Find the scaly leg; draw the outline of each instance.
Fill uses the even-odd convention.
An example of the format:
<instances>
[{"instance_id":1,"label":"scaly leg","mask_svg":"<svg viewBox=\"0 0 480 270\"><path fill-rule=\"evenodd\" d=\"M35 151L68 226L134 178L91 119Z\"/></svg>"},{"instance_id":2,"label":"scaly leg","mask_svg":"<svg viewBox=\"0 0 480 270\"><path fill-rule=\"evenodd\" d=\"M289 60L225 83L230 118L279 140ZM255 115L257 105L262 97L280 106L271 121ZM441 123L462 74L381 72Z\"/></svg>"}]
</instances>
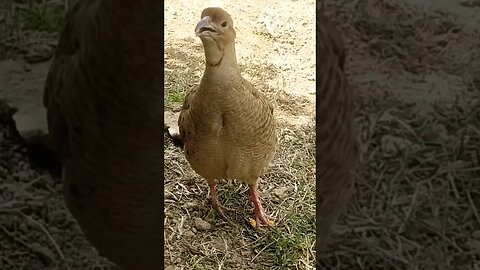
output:
<instances>
[{"instance_id":1,"label":"scaly leg","mask_svg":"<svg viewBox=\"0 0 480 270\"><path fill-rule=\"evenodd\" d=\"M212 208L216 210L219 214L225 221L229 221L225 214L224 214L223 210L228 211L234 211L234 209L232 209L225 207L219 203L218 196L216 188L215 181L213 180L207 180L209 185L211 198L211 202Z\"/></svg>"},{"instance_id":2,"label":"scaly leg","mask_svg":"<svg viewBox=\"0 0 480 270\"><path fill-rule=\"evenodd\" d=\"M257 230L260 226L264 225L262 226L272 227L272 221L276 219L270 216L269 216L265 213L260 201L259 196L257 190L257 184L253 184L255 185L249 185L250 190L251 194L251 199L254 205L254 209L256 225L255 227Z\"/></svg>"}]
</instances>

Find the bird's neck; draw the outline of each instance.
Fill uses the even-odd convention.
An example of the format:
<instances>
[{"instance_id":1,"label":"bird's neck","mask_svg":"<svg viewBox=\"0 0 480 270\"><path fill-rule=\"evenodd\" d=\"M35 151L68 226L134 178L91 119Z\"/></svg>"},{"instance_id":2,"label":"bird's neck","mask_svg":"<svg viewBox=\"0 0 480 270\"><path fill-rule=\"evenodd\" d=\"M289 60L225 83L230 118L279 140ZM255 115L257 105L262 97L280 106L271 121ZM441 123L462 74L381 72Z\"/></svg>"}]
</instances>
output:
<instances>
[{"instance_id":1,"label":"bird's neck","mask_svg":"<svg viewBox=\"0 0 480 270\"><path fill-rule=\"evenodd\" d=\"M207 61L206 63L205 74L212 74L226 76L235 74L240 73L240 70L237 62L235 46L234 44L229 44L224 47L223 53L215 58L210 55L208 51L205 51L205 54ZM210 62L208 59L216 59Z\"/></svg>"}]
</instances>

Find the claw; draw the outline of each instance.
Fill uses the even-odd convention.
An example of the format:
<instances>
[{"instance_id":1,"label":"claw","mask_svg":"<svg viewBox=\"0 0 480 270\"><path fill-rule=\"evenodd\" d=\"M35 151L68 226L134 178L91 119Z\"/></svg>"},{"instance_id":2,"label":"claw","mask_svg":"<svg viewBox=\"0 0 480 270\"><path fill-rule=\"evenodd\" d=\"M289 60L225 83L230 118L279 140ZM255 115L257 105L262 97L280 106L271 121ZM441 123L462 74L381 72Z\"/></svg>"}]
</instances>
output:
<instances>
[{"instance_id":1,"label":"claw","mask_svg":"<svg viewBox=\"0 0 480 270\"><path fill-rule=\"evenodd\" d=\"M261 227L266 227L271 228L275 226L278 219L268 215L263 212L263 210L260 212L255 211L255 218L250 218L249 221L250 224L253 228L258 229Z\"/></svg>"},{"instance_id":2,"label":"claw","mask_svg":"<svg viewBox=\"0 0 480 270\"><path fill-rule=\"evenodd\" d=\"M224 221L229 222L230 222L230 221L224 213L224 212L221 207L219 207L215 209L219 215Z\"/></svg>"}]
</instances>

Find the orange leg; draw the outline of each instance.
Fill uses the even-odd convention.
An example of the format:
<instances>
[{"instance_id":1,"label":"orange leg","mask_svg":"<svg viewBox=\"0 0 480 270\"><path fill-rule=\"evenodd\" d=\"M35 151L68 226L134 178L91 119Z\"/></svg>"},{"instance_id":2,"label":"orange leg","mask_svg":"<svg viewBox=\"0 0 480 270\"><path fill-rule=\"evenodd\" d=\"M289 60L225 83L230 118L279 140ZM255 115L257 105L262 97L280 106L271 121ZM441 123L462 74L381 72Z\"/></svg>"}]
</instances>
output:
<instances>
[{"instance_id":1,"label":"orange leg","mask_svg":"<svg viewBox=\"0 0 480 270\"><path fill-rule=\"evenodd\" d=\"M263 225L264 226L271 227L270 222L269 224L268 219L275 220L273 217L266 215L260 201L256 186L257 185L249 185L250 189L251 197L251 199L254 205L254 211L256 224L256 228Z\"/></svg>"},{"instance_id":2,"label":"orange leg","mask_svg":"<svg viewBox=\"0 0 480 270\"><path fill-rule=\"evenodd\" d=\"M215 181L211 180L207 180L209 185L211 198L211 204L213 209L215 209L224 220L228 221L228 219L225 215L223 211L224 210L228 211L232 211L235 209L231 209L223 206L219 203L218 196L217 192L216 187Z\"/></svg>"}]
</instances>

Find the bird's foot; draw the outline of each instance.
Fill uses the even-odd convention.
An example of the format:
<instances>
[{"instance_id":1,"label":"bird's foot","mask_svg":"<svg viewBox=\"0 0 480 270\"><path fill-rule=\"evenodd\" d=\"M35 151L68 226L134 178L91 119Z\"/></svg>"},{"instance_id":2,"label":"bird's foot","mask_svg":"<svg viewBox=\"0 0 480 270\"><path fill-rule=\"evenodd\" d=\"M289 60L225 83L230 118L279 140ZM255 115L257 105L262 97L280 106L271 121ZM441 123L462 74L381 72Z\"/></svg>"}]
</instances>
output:
<instances>
[{"instance_id":1,"label":"bird's foot","mask_svg":"<svg viewBox=\"0 0 480 270\"><path fill-rule=\"evenodd\" d=\"M235 209L226 207L227 206L221 205L219 203L218 208L219 208L225 211L232 212L236 211Z\"/></svg>"},{"instance_id":2,"label":"bird's foot","mask_svg":"<svg viewBox=\"0 0 480 270\"><path fill-rule=\"evenodd\" d=\"M264 209L259 209L255 208L255 214L254 218L250 218L249 222L253 228L258 229L261 227L266 227L270 228L274 226L275 226L276 222L278 219L274 217L268 215L262 210Z\"/></svg>"},{"instance_id":3,"label":"bird's foot","mask_svg":"<svg viewBox=\"0 0 480 270\"><path fill-rule=\"evenodd\" d=\"M259 196L256 189L256 186L250 186L251 195L251 199L254 205L254 207L255 219L251 218L250 220L250 224L256 229L257 229L262 226L265 226L269 228L273 227L275 224L277 219L267 215L265 213L259 198Z\"/></svg>"},{"instance_id":4,"label":"bird's foot","mask_svg":"<svg viewBox=\"0 0 480 270\"><path fill-rule=\"evenodd\" d=\"M235 211L234 209L228 208L224 206L219 203L218 196L216 190L215 183L212 181L207 182L209 183L211 198L211 204L213 209L215 209L222 219L226 220L224 221L230 222L224 212L227 211Z\"/></svg>"},{"instance_id":5,"label":"bird's foot","mask_svg":"<svg viewBox=\"0 0 480 270\"><path fill-rule=\"evenodd\" d=\"M231 222L230 221L226 215L225 216L224 210L221 209L223 208L219 208L215 209L220 217L225 221L227 222Z\"/></svg>"},{"instance_id":6,"label":"bird's foot","mask_svg":"<svg viewBox=\"0 0 480 270\"><path fill-rule=\"evenodd\" d=\"M235 211L235 209L229 208L222 205L218 203L218 201L216 202L212 202L212 206L217 212L222 219L228 222L230 222L230 221L225 214L225 212L230 212Z\"/></svg>"}]
</instances>

